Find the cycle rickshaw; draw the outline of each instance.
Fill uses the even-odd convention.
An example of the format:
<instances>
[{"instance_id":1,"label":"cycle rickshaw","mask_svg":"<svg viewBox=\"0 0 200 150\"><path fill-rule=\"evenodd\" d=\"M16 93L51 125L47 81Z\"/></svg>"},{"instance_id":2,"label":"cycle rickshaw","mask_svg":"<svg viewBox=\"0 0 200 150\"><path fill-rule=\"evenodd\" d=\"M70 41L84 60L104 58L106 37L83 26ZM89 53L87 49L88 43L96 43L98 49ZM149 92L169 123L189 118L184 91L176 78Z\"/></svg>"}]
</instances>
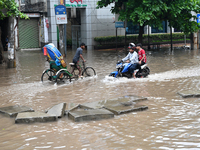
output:
<instances>
[{"instance_id":1,"label":"cycle rickshaw","mask_svg":"<svg viewBox=\"0 0 200 150\"><path fill-rule=\"evenodd\" d=\"M44 70L42 76L41 75L41 80L42 82L49 81L55 81L57 83L61 81L67 81L71 82L72 74L71 75L67 69L67 66L64 60L63 61L63 57L57 48L52 44L48 44L43 47L43 52L46 57L47 57L47 61L49 62L50 66L50 68Z\"/></svg>"}]
</instances>

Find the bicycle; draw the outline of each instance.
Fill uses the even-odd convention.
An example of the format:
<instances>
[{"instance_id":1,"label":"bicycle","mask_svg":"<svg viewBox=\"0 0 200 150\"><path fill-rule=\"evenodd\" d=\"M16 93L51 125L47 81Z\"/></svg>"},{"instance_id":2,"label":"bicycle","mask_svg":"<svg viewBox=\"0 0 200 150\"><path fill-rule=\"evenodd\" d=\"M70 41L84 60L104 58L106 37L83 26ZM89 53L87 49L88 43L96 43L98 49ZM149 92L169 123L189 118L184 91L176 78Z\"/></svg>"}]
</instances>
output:
<instances>
[{"instance_id":1,"label":"bicycle","mask_svg":"<svg viewBox=\"0 0 200 150\"><path fill-rule=\"evenodd\" d=\"M81 75L85 77L91 77L96 75L96 74L95 70L91 67L87 67L86 68L85 63L86 62L82 61L82 66L80 66L81 70ZM70 67L70 71L73 76L72 77L72 78L77 79L78 79L79 75L79 71L77 67L74 63L69 63ZM72 71L73 69L73 73Z\"/></svg>"}]
</instances>

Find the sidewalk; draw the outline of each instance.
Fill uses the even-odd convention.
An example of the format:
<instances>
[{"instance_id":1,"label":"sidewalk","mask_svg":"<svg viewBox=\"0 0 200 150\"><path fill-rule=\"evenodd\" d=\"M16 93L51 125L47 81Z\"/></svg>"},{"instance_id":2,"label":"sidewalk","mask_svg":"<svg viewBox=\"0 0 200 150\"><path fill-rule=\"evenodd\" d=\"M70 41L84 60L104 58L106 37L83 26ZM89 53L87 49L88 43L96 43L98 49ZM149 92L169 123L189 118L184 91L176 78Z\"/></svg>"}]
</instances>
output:
<instances>
[{"instance_id":1,"label":"sidewalk","mask_svg":"<svg viewBox=\"0 0 200 150\"><path fill-rule=\"evenodd\" d=\"M152 50L163 48L170 48L171 46L171 44L163 44L158 46L160 47L158 48L157 47L156 45L151 45L150 47L151 49L149 50ZM97 51L116 51L116 46L115 48L101 49L97 49ZM183 43L179 44L173 44L173 47L181 47L185 46L185 44ZM120 48L117 48L117 52L118 51L126 50L122 47L118 47ZM148 50L148 46L141 46L146 50ZM189 46L190 48L190 43L186 43L186 46Z\"/></svg>"}]
</instances>

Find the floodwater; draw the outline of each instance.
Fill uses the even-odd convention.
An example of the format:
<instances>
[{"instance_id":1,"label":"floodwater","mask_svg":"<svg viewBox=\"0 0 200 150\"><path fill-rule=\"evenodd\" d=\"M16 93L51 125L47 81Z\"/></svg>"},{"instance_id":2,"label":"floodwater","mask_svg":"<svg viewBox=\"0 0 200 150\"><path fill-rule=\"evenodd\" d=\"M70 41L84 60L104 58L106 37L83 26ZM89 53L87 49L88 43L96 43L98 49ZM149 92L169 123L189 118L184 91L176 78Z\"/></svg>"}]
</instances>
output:
<instances>
[{"instance_id":1,"label":"floodwater","mask_svg":"<svg viewBox=\"0 0 200 150\"><path fill-rule=\"evenodd\" d=\"M115 64L118 58L123 58L126 54L120 52L117 56L115 51L104 50L100 51L84 51L83 55L87 61L87 66L91 66L97 71L97 77L59 84L50 83L44 84L40 82L41 75L44 69L49 67L41 51L17 51L17 68L7 69L4 65L0 65L0 107L4 107L14 105L23 105L31 107L36 111L44 112L49 108L56 104L63 102L76 104L117 98L128 95L134 95L148 97L147 101L140 102L140 104L148 106L147 110L140 112L136 112L120 115L110 119L94 121L80 122L74 122L66 117L66 116L55 122L24 124L14 124L14 118L10 118L0 114L0 149L5 150L41 150L46 149L71 150L147 150L151 149L174 150L193 150L200 149L200 98L183 98L176 93L183 90L200 90L200 50L190 50L176 49L171 52L169 49L157 50L147 51L147 62L151 72L148 78L138 79L114 79L107 76L111 71L115 71ZM67 54L67 64L71 61L75 51L69 50Z\"/></svg>"}]
</instances>

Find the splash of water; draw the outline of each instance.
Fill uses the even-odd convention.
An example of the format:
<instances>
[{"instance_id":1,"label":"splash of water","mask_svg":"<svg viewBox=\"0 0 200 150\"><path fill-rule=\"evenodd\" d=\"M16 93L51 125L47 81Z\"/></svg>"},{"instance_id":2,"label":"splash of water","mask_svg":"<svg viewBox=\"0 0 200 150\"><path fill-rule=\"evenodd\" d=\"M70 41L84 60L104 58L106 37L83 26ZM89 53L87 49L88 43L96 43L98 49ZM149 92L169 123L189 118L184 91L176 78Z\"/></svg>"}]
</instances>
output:
<instances>
[{"instance_id":1,"label":"splash of water","mask_svg":"<svg viewBox=\"0 0 200 150\"><path fill-rule=\"evenodd\" d=\"M196 66L197 67L193 67L181 69L173 70L160 73L151 74L146 78L138 78L134 79L134 78L129 79L125 77L120 78L116 78L108 76L104 76L106 77L102 80L103 83L108 84L117 84L129 82L147 82L164 81L169 81L173 79L186 78L200 76L200 67Z\"/></svg>"}]
</instances>

